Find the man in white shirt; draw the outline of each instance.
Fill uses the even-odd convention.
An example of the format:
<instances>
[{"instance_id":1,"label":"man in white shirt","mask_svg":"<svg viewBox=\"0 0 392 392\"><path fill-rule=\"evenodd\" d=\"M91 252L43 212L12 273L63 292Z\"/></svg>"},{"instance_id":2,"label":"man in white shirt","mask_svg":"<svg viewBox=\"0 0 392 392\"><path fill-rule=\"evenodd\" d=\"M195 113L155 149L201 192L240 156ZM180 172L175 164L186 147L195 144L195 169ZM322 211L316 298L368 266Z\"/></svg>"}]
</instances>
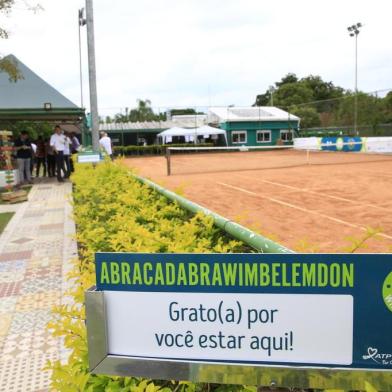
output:
<instances>
[{"instance_id":1,"label":"man in white shirt","mask_svg":"<svg viewBox=\"0 0 392 392\"><path fill-rule=\"evenodd\" d=\"M99 141L101 147L110 157L113 161L112 144L110 137L108 137L107 133L103 132L102 134L101 132L101 138Z\"/></svg>"},{"instance_id":2,"label":"man in white shirt","mask_svg":"<svg viewBox=\"0 0 392 392\"><path fill-rule=\"evenodd\" d=\"M55 154L57 174L57 179L60 183L64 181L61 171L64 173L64 178L67 178L67 172L64 166L64 153L66 141L66 137L62 132L61 127L57 125L54 130L54 134L51 137L50 142L50 146L52 147Z\"/></svg>"}]
</instances>

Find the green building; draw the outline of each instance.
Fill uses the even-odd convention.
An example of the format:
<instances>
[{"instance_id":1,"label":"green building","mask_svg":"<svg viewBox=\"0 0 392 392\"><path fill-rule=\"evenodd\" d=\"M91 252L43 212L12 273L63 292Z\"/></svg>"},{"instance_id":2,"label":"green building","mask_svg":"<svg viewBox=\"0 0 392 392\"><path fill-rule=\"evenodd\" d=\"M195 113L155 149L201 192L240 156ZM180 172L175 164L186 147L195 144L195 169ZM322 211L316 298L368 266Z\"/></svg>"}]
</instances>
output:
<instances>
[{"instance_id":1,"label":"green building","mask_svg":"<svg viewBox=\"0 0 392 392\"><path fill-rule=\"evenodd\" d=\"M174 116L168 120L164 121L135 122L119 123L104 123L100 124L100 132L105 131L111 138L114 146L143 145L160 144L157 135L163 131L175 127L179 127L189 129L193 129L206 124L207 115L194 114L196 115L184 115ZM175 138L171 143L185 143L185 138Z\"/></svg>"},{"instance_id":2,"label":"green building","mask_svg":"<svg viewBox=\"0 0 392 392\"><path fill-rule=\"evenodd\" d=\"M210 108L208 112L208 123L226 130L227 135L227 139L229 146L266 146L292 144L293 138L299 128L300 118L294 115L275 107L217 107L215 108Z\"/></svg>"}]
</instances>

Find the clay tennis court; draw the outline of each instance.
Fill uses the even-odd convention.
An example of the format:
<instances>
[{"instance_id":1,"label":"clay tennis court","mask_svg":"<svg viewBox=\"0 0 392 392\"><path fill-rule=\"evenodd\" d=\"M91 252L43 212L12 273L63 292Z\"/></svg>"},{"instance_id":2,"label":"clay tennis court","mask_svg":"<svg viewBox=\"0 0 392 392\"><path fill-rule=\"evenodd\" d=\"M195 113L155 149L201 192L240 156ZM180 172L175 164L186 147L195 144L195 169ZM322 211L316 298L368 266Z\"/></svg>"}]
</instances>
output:
<instances>
[{"instance_id":1,"label":"clay tennis court","mask_svg":"<svg viewBox=\"0 0 392 392\"><path fill-rule=\"evenodd\" d=\"M355 241L360 242L367 237L367 227L379 231L362 244L355 252L386 253L392 252L392 155L319 152L307 156L305 151L281 150L264 152L179 154L171 157L171 176L167 176L166 158L161 156L129 158L125 160L127 166L135 169L139 175L147 177L171 190L176 191L193 201L299 252L346 252L353 247Z\"/></svg>"}]
</instances>

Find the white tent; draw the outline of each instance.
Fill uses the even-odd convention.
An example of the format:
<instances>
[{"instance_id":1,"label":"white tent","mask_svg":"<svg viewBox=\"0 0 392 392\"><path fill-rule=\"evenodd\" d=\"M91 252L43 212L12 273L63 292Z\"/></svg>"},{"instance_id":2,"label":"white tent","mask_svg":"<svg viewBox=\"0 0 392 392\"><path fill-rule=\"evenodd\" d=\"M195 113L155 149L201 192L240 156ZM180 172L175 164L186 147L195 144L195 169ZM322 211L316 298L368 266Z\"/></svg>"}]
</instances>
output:
<instances>
[{"instance_id":1,"label":"white tent","mask_svg":"<svg viewBox=\"0 0 392 392\"><path fill-rule=\"evenodd\" d=\"M162 138L162 143L164 144L172 141L172 137L177 136L184 136L187 141L193 142L199 136L203 136L207 138L213 135L220 135L220 134L224 135L225 140L227 145L226 131L222 129L211 127L206 125L198 128L186 128L174 127L164 131L158 134L158 137Z\"/></svg>"}]
</instances>

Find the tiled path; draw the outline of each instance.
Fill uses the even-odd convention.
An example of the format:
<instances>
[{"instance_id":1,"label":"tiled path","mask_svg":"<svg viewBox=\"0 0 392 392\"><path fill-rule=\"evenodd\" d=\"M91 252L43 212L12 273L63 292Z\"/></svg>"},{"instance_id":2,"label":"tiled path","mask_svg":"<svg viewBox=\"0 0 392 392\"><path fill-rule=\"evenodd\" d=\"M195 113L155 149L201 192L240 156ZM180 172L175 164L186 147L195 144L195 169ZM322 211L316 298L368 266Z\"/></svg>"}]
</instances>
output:
<instances>
[{"instance_id":1,"label":"tiled path","mask_svg":"<svg viewBox=\"0 0 392 392\"><path fill-rule=\"evenodd\" d=\"M0 392L29 391L48 391L50 374L41 370L48 359L55 360L61 358L63 352L60 340L53 338L44 328L51 317L51 307L64 302L63 293L67 286L65 276L69 268L69 260L76 256L76 245L72 238L75 228L71 216L71 207L68 202L71 192L71 183L42 182L34 185L29 195L29 201L19 205L15 214L0 238Z\"/></svg>"}]
</instances>

